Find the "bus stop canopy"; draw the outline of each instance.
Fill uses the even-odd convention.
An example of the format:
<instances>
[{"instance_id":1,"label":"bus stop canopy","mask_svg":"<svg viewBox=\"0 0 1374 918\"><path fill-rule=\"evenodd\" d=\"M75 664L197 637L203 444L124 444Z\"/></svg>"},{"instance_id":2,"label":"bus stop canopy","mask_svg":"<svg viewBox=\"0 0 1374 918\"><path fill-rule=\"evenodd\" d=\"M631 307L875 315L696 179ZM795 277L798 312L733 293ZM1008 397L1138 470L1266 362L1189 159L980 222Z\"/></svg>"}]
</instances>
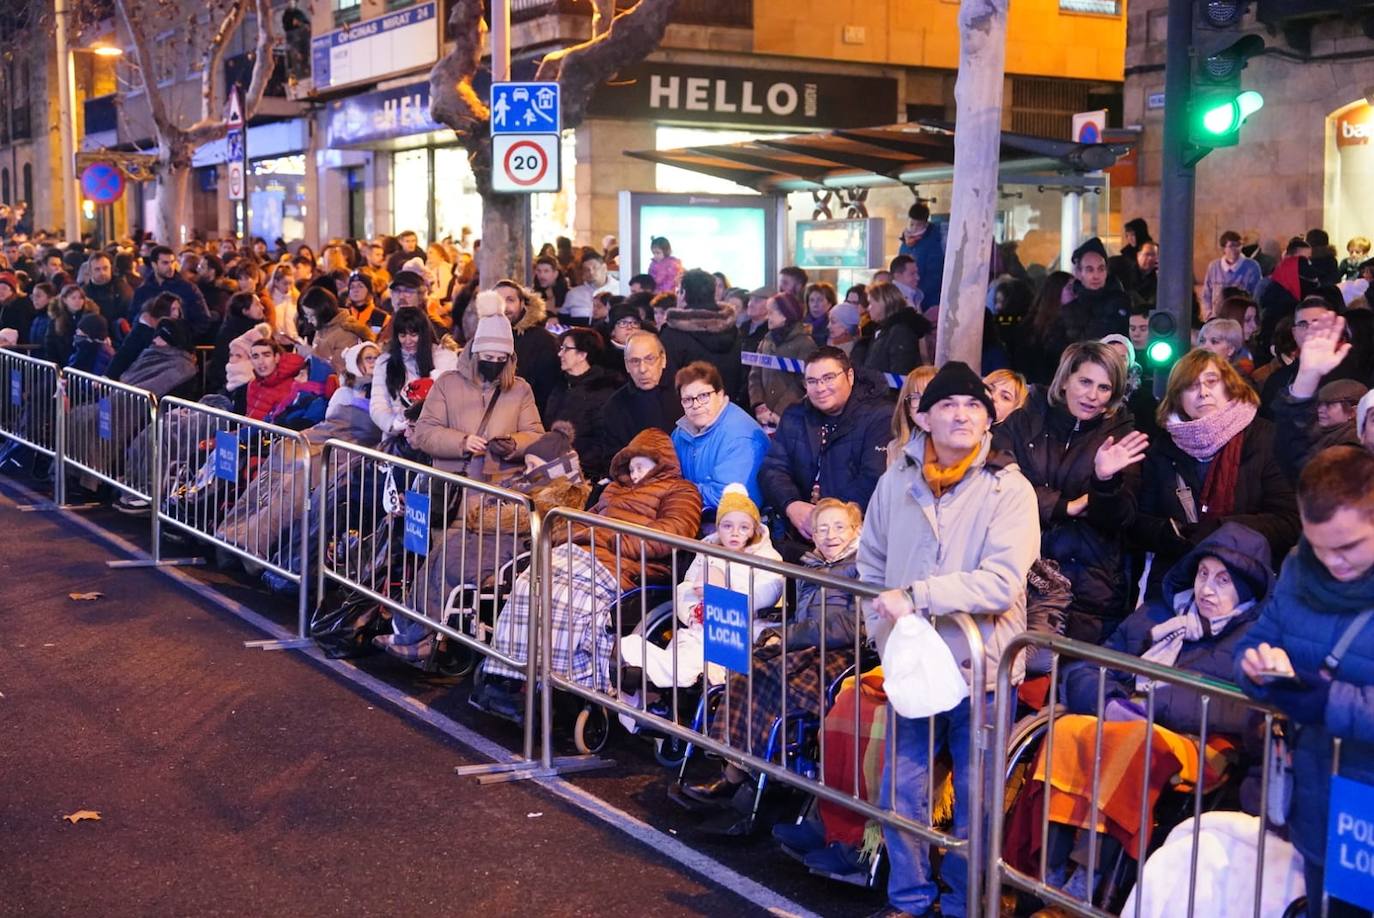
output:
<instances>
[{"instance_id":1,"label":"bus stop canopy","mask_svg":"<svg viewBox=\"0 0 1374 918\"><path fill-rule=\"evenodd\" d=\"M626 155L731 181L760 192L784 192L911 184L949 179L953 172L955 125L943 121L923 120L880 127L826 131L736 143L664 150L626 151ZM1099 183L1086 175L1111 167L1129 151L1129 143L1088 144L1008 132L1001 133L1001 176L1055 175L1071 185L1077 176L1085 186Z\"/></svg>"}]
</instances>

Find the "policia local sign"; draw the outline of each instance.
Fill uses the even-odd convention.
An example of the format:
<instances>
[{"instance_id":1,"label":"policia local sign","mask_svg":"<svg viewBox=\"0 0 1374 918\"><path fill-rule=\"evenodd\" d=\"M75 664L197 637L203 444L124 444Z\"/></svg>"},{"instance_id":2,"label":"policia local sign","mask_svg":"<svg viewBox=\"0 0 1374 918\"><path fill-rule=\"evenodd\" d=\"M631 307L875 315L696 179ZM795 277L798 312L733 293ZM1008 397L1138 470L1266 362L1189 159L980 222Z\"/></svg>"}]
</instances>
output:
<instances>
[{"instance_id":1,"label":"policia local sign","mask_svg":"<svg viewBox=\"0 0 1374 918\"><path fill-rule=\"evenodd\" d=\"M620 71L614 80L598 88L589 105L589 114L604 117L781 128L819 128L868 127L897 121L898 89L896 79L833 74L805 75L783 70L761 70L647 62Z\"/></svg>"}]
</instances>

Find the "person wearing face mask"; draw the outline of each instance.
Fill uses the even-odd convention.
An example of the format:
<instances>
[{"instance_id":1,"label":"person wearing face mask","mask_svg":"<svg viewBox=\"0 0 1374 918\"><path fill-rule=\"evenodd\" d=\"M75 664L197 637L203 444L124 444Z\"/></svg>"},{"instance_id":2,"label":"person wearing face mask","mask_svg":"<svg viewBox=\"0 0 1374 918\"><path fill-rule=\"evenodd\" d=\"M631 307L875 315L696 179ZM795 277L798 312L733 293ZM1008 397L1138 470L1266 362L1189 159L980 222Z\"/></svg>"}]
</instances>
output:
<instances>
[{"instance_id":1,"label":"person wearing face mask","mask_svg":"<svg viewBox=\"0 0 1374 918\"><path fill-rule=\"evenodd\" d=\"M529 383L517 376L513 335L499 298L491 297L478 301L479 320L474 336L459 355L456 368L438 378L409 437L411 445L432 456L435 467L479 480L497 481L523 469L523 462L513 460L513 454L530 446L544 431Z\"/></svg>"},{"instance_id":2,"label":"person wearing face mask","mask_svg":"<svg viewBox=\"0 0 1374 918\"><path fill-rule=\"evenodd\" d=\"M389 328L390 336L386 352L376 361L370 399L370 413L373 421L385 436L395 437L404 434L407 428L403 395L407 385L417 379L426 378L437 379L439 375L456 368L458 355L434 341L432 326L422 310L411 305L397 309Z\"/></svg>"},{"instance_id":3,"label":"person wearing face mask","mask_svg":"<svg viewBox=\"0 0 1374 918\"><path fill-rule=\"evenodd\" d=\"M542 416L548 405L551 394L561 381L559 346L558 339L543 326L548 317L546 300L538 293L524 288L511 279L497 281L493 291L501 298L506 316L512 326L515 344L515 354L521 377L529 383L534 392L536 403ZM477 310L475 306L465 312L463 318L464 331L470 334L475 328Z\"/></svg>"},{"instance_id":4,"label":"person wearing face mask","mask_svg":"<svg viewBox=\"0 0 1374 918\"><path fill-rule=\"evenodd\" d=\"M1274 584L1269 546L1263 536L1240 523L1225 523L1169 569L1161 596L1144 604L1123 621L1104 642L1104 648L1214 680L1230 681L1234 669L1233 658ZM1196 738L1203 726L1201 695L1195 688L1148 680L1130 673L1108 669L1105 676L1102 774L1128 769L1143 752L1141 727L1147 716L1147 691L1153 690L1154 742L1171 751L1151 756L1151 774L1163 775L1178 770L1180 761L1197 760ZM1087 870L1070 858L1073 849L1086 843L1079 837L1089 827L1086 819L1073 820L1062 805L1073 799L1086 811L1092 797L1092 753L1079 771L1055 767L1049 804L1053 812L1046 841L1049 883L1082 902L1089 899ZM1085 660L1064 665L1059 699L1071 712L1055 721L1055 749L1093 749L1099 728L1099 666ZM1246 704L1212 697L1205 716L1208 735L1245 736L1255 720ZM1099 864L1112 862L1121 848L1121 832L1099 835ZM1139 806L1125 807L1105 791L1097 804L1107 811L1139 810ZM1033 820L1041 819L1041 795L1030 798ZM1027 845L1023 850L1034 858L1038 848ZM1036 761L1036 773L1043 775L1043 761Z\"/></svg>"},{"instance_id":5,"label":"person wearing face mask","mask_svg":"<svg viewBox=\"0 0 1374 918\"><path fill-rule=\"evenodd\" d=\"M608 691L612 686L608 664L614 654L614 621L611 611L617 594L671 576L673 550L666 544L623 534L610 538L585 526L572 526L570 533L556 533L551 561L552 641L578 681ZM610 465L610 483L603 489L591 513L681 537L695 537L701 522L702 500L696 488L683 477L671 439L659 429L644 430L614 456ZM497 619L492 648L517 660L524 659L529 610L529 572L518 577L511 596ZM507 713L522 710L518 695L525 673L490 659L483 665L480 703ZM569 648L565 658L560 648Z\"/></svg>"},{"instance_id":6,"label":"person wearing face mask","mask_svg":"<svg viewBox=\"0 0 1374 918\"><path fill-rule=\"evenodd\" d=\"M1134 430L1132 415L1126 405L1126 366L1109 344L1082 341L1067 348L1049 388L1034 386L1024 406L994 428L994 446L1014 454L1022 473L1035 488L1041 527L1041 557L1056 561L1073 586L1073 599L1066 614L1066 636L1098 644L1129 611L1122 526L1131 519L1140 484L1140 466L1150 440Z\"/></svg>"},{"instance_id":7,"label":"person wearing face mask","mask_svg":"<svg viewBox=\"0 0 1374 918\"><path fill-rule=\"evenodd\" d=\"M1144 464L1137 511L1130 527L1132 539L1142 549L1153 553L1145 599L1153 599L1165 573L1175 562L1228 520L1243 523L1266 537L1273 558L1283 558L1299 537L1299 523L1293 487L1277 461L1274 424L1257 416L1259 398L1225 359L1204 350L1192 350L1175 364L1156 416L1166 434L1151 441Z\"/></svg>"}]
</instances>

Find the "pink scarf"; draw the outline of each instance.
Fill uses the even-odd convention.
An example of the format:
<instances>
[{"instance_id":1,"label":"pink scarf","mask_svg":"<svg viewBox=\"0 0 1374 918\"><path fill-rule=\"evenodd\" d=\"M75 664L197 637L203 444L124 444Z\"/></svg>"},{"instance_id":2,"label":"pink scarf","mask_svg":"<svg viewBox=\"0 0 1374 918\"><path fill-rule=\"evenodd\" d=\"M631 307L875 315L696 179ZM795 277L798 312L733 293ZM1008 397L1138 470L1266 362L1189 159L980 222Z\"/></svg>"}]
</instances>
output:
<instances>
[{"instance_id":1,"label":"pink scarf","mask_svg":"<svg viewBox=\"0 0 1374 918\"><path fill-rule=\"evenodd\" d=\"M1183 420L1177 415L1171 415L1164 426L1179 448L1194 459L1207 460L1216 454L1233 438L1245 430L1253 421L1257 413L1257 406L1244 401L1236 400L1226 407L1210 415L1194 420Z\"/></svg>"}]
</instances>

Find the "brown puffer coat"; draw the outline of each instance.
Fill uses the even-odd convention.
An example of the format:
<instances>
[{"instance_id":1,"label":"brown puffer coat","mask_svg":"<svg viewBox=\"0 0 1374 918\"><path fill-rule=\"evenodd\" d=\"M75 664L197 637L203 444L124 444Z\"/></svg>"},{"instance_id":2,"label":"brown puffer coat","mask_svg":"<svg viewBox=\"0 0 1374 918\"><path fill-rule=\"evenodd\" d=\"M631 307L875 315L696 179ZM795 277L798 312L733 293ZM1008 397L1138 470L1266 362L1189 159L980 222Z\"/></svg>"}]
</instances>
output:
<instances>
[{"instance_id":1,"label":"brown puffer coat","mask_svg":"<svg viewBox=\"0 0 1374 918\"><path fill-rule=\"evenodd\" d=\"M646 429L613 457L610 469L611 481L603 491L593 512L609 519L623 521L688 538L696 538L701 522L701 497L695 486L684 478L671 439L660 429ZM647 581L662 580L671 574L671 549L669 545L599 530L595 539L595 553L599 561L615 573L618 553L621 589L628 590ZM639 484L631 483L629 461L636 456L647 456L658 463ZM592 543L591 533L584 526L574 529L573 541L583 545ZM640 570L641 545L645 562L644 571Z\"/></svg>"}]
</instances>

